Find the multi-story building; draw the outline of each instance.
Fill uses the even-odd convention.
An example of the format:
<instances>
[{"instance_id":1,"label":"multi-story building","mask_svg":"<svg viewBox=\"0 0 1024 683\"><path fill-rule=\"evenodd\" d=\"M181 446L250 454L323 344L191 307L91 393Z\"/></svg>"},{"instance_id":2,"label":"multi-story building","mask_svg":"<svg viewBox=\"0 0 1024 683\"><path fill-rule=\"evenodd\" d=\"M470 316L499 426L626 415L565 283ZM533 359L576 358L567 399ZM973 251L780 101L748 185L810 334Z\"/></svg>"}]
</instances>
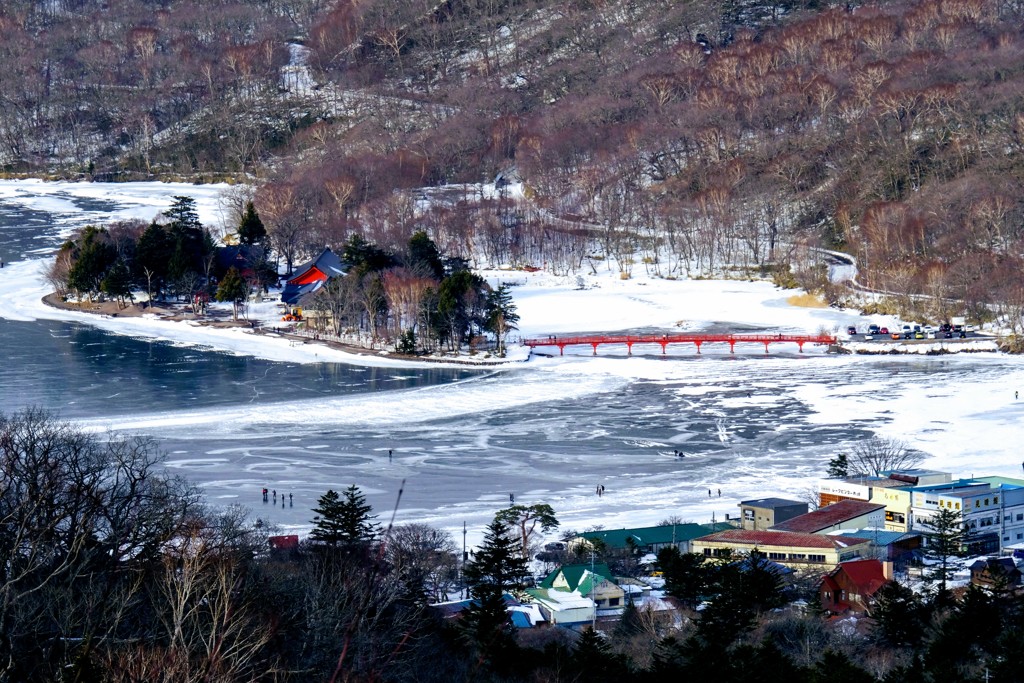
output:
<instances>
[{"instance_id":1,"label":"multi-story building","mask_svg":"<svg viewBox=\"0 0 1024 683\"><path fill-rule=\"evenodd\" d=\"M965 542L966 550L976 553L991 553L1000 550L1004 546L1024 540L1024 485L991 477L992 481L973 479L962 479L939 485L915 487L911 490L911 527L927 535L931 530L930 520L940 509L947 509L959 513L968 536Z\"/></svg>"},{"instance_id":2,"label":"multi-story building","mask_svg":"<svg viewBox=\"0 0 1024 683\"><path fill-rule=\"evenodd\" d=\"M885 506L884 521L884 528L889 531L907 532L911 530L910 518L911 502L910 490L916 486L937 485L950 482L952 478L949 473L932 470L913 469L883 472L881 476L862 476L824 480L819 483L819 505L824 507L842 500L854 500L867 501Z\"/></svg>"},{"instance_id":3,"label":"multi-story building","mask_svg":"<svg viewBox=\"0 0 1024 683\"><path fill-rule=\"evenodd\" d=\"M808 503L778 498L762 498L739 502L741 527L747 530L763 530L799 515L805 514L808 510Z\"/></svg>"}]
</instances>

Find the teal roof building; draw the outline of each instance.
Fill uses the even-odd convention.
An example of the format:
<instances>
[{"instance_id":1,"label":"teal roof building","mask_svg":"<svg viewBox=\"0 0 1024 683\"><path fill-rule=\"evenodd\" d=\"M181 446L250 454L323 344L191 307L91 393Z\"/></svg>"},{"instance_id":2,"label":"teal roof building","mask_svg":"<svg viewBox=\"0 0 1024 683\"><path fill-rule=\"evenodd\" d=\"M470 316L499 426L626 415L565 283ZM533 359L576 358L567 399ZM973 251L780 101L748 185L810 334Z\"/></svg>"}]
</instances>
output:
<instances>
[{"instance_id":1,"label":"teal roof building","mask_svg":"<svg viewBox=\"0 0 1024 683\"><path fill-rule=\"evenodd\" d=\"M666 547L675 546L685 553L690 552L690 541L696 538L736 527L727 523L700 524L694 523L677 524L638 528L628 528L613 530L602 530L582 533L573 540L572 544L591 543L603 544L608 550L624 550L632 547L644 553L656 553Z\"/></svg>"}]
</instances>

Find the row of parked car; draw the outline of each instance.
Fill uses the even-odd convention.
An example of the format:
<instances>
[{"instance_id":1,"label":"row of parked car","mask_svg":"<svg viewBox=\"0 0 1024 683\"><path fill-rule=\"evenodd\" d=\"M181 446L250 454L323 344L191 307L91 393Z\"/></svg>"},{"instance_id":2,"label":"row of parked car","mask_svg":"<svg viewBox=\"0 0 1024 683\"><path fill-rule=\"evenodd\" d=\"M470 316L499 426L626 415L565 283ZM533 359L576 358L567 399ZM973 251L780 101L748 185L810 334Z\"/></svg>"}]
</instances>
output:
<instances>
[{"instance_id":1,"label":"row of parked car","mask_svg":"<svg viewBox=\"0 0 1024 683\"><path fill-rule=\"evenodd\" d=\"M945 323L936 328L930 325L904 325L901 330L890 332L889 328L872 323L864 334L864 340L870 341L876 338L890 338L894 340L907 339L922 339L951 338L955 337L964 338L968 335L965 325ZM860 334L855 326L848 326L847 333L852 336Z\"/></svg>"}]
</instances>

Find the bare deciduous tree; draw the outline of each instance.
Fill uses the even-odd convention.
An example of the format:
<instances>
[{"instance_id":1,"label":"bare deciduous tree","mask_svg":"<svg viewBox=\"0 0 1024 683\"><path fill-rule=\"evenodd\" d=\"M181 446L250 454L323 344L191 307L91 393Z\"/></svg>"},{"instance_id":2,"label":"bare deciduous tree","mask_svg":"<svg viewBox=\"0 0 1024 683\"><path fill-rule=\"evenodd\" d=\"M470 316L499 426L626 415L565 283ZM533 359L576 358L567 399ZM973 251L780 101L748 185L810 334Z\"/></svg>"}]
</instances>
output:
<instances>
[{"instance_id":1,"label":"bare deciduous tree","mask_svg":"<svg viewBox=\"0 0 1024 683\"><path fill-rule=\"evenodd\" d=\"M919 451L912 450L902 441L880 437L873 437L854 444L849 457L849 468L851 473L879 476L882 472L917 467L925 458L925 454Z\"/></svg>"},{"instance_id":2,"label":"bare deciduous tree","mask_svg":"<svg viewBox=\"0 0 1024 683\"><path fill-rule=\"evenodd\" d=\"M455 543L449 533L425 524L414 523L395 527L392 531L387 548L386 558L414 589L420 587L427 600L439 602L449 599L448 594L457 583L459 575L459 565Z\"/></svg>"}]
</instances>

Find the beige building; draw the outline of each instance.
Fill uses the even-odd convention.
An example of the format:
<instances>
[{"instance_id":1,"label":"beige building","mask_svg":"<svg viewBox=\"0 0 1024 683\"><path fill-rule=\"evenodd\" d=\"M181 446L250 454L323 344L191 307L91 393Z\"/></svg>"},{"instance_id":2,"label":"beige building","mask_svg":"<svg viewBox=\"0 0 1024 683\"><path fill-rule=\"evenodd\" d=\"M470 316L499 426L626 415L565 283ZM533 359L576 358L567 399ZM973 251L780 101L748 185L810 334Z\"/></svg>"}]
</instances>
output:
<instances>
[{"instance_id":1,"label":"beige building","mask_svg":"<svg viewBox=\"0 0 1024 683\"><path fill-rule=\"evenodd\" d=\"M710 557L735 556L745 555L756 549L774 562L797 569L832 567L841 562L869 555L870 540L862 539L780 531L760 531L737 529L718 532L691 541L693 552Z\"/></svg>"},{"instance_id":2,"label":"beige building","mask_svg":"<svg viewBox=\"0 0 1024 683\"><path fill-rule=\"evenodd\" d=\"M884 488L875 490L872 501L885 506L885 519L884 528L889 531L906 532L910 530L912 500L910 488Z\"/></svg>"},{"instance_id":3,"label":"beige building","mask_svg":"<svg viewBox=\"0 0 1024 683\"><path fill-rule=\"evenodd\" d=\"M740 519L742 528L748 530L763 530L794 517L807 513L808 504L804 502L771 497L744 501L739 502L740 512Z\"/></svg>"},{"instance_id":4,"label":"beige building","mask_svg":"<svg viewBox=\"0 0 1024 683\"><path fill-rule=\"evenodd\" d=\"M884 528L889 531L908 532L912 529L910 489L917 486L946 484L951 481L951 474L934 470L915 469L888 473L887 476L869 476L822 480L819 484L819 506L825 507L842 500L858 500L885 505Z\"/></svg>"}]
</instances>

